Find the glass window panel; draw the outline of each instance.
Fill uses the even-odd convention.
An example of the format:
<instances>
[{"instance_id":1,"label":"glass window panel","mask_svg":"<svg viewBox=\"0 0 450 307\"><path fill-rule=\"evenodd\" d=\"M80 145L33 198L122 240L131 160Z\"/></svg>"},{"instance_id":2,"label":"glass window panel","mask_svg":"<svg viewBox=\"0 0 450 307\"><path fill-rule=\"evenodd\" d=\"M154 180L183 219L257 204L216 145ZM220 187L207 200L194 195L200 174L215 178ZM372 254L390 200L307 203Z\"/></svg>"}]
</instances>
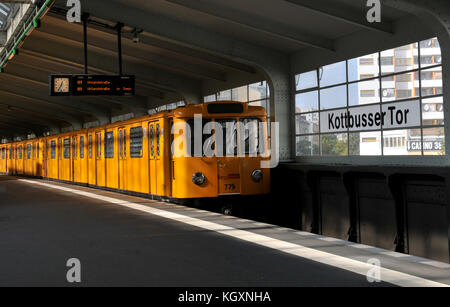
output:
<instances>
[{"instance_id":1,"label":"glass window panel","mask_svg":"<svg viewBox=\"0 0 450 307\"><path fill-rule=\"evenodd\" d=\"M319 113L308 113L306 114L297 115L296 117L296 134L308 134L319 133Z\"/></svg>"},{"instance_id":2,"label":"glass window panel","mask_svg":"<svg viewBox=\"0 0 450 307\"><path fill-rule=\"evenodd\" d=\"M429 126L431 125L435 126L436 125L444 125L444 116L443 97L441 96L439 97L435 97L424 99L422 99L422 115L423 125Z\"/></svg>"},{"instance_id":3,"label":"glass window panel","mask_svg":"<svg viewBox=\"0 0 450 307\"><path fill-rule=\"evenodd\" d=\"M343 86L340 86L329 88L322 90L320 90L320 107L322 110L327 109L335 108L344 107L347 105L347 86L345 85L341 85Z\"/></svg>"},{"instance_id":4,"label":"glass window panel","mask_svg":"<svg viewBox=\"0 0 450 307\"><path fill-rule=\"evenodd\" d=\"M367 132L349 133L349 145L350 155L359 156L381 156L381 132L375 131L377 132Z\"/></svg>"},{"instance_id":5,"label":"glass window panel","mask_svg":"<svg viewBox=\"0 0 450 307\"><path fill-rule=\"evenodd\" d=\"M442 76L442 67L440 66L430 69L422 70L420 74L421 78L421 89L422 87L421 95L424 96L438 95L442 94L443 85Z\"/></svg>"},{"instance_id":6,"label":"glass window panel","mask_svg":"<svg viewBox=\"0 0 450 307\"><path fill-rule=\"evenodd\" d=\"M267 113L267 116L270 116L270 105L269 100L263 100L259 101L254 101L249 103L248 105L251 106L261 106L265 108Z\"/></svg>"},{"instance_id":7,"label":"glass window panel","mask_svg":"<svg viewBox=\"0 0 450 307\"><path fill-rule=\"evenodd\" d=\"M217 96L217 100L220 101L227 101L232 100L231 89L227 90L226 90L218 93Z\"/></svg>"},{"instance_id":8,"label":"glass window panel","mask_svg":"<svg viewBox=\"0 0 450 307\"><path fill-rule=\"evenodd\" d=\"M421 155L421 129L403 129L399 130L383 130L383 152L385 156L406 155Z\"/></svg>"},{"instance_id":9,"label":"glass window panel","mask_svg":"<svg viewBox=\"0 0 450 307\"><path fill-rule=\"evenodd\" d=\"M395 75L393 79L390 77L382 77L382 102L406 99L418 97L419 93L418 89L419 87L419 80L417 80L417 73L407 73L403 74Z\"/></svg>"},{"instance_id":10,"label":"glass window panel","mask_svg":"<svg viewBox=\"0 0 450 307\"><path fill-rule=\"evenodd\" d=\"M296 139L296 152L297 156L310 156L319 155L320 146L319 139L319 135L313 135L309 136L298 136Z\"/></svg>"},{"instance_id":11,"label":"glass window panel","mask_svg":"<svg viewBox=\"0 0 450 307\"><path fill-rule=\"evenodd\" d=\"M348 60L347 62L348 68L348 74L349 82L366 79L366 78L370 78L377 77L379 73L378 52L373 54L364 56Z\"/></svg>"},{"instance_id":12,"label":"glass window panel","mask_svg":"<svg viewBox=\"0 0 450 307\"><path fill-rule=\"evenodd\" d=\"M130 129L130 155L133 159L134 158L142 157L143 139L143 131L142 127L134 127Z\"/></svg>"},{"instance_id":13,"label":"glass window panel","mask_svg":"<svg viewBox=\"0 0 450 307\"><path fill-rule=\"evenodd\" d=\"M212 102L216 101L216 96L215 94L213 95L205 96L204 98L204 102Z\"/></svg>"},{"instance_id":14,"label":"glass window panel","mask_svg":"<svg viewBox=\"0 0 450 307\"><path fill-rule=\"evenodd\" d=\"M318 110L318 92L317 90L315 91L298 94L296 96L296 113L309 112Z\"/></svg>"},{"instance_id":15,"label":"glass window panel","mask_svg":"<svg viewBox=\"0 0 450 307\"><path fill-rule=\"evenodd\" d=\"M233 101L248 102L248 85L232 89L232 99Z\"/></svg>"},{"instance_id":16,"label":"glass window panel","mask_svg":"<svg viewBox=\"0 0 450 307\"><path fill-rule=\"evenodd\" d=\"M401 72L414 69L419 67L419 63L417 61L418 51L416 42L412 44L410 44L396 48L391 49L381 52L380 65L381 63L381 72L386 74L387 73L392 73Z\"/></svg>"},{"instance_id":17,"label":"glass window panel","mask_svg":"<svg viewBox=\"0 0 450 307\"><path fill-rule=\"evenodd\" d=\"M318 86L317 70L313 70L315 71L312 71L296 75L295 79L296 83L296 89L297 91L311 88L314 88Z\"/></svg>"},{"instance_id":18,"label":"glass window panel","mask_svg":"<svg viewBox=\"0 0 450 307\"><path fill-rule=\"evenodd\" d=\"M106 132L105 137L105 157L108 158L114 158L114 132L110 131L112 132Z\"/></svg>"},{"instance_id":19,"label":"glass window panel","mask_svg":"<svg viewBox=\"0 0 450 307\"><path fill-rule=\"evenodd\" d=\"M341 61L343 62L340 62L325 66L319 68L319 76L320 86L323 87L332 85L336 84L345 83L347 78L346 77L346 61Z\"/></svg>"},{"instance_id":20,"label":"glass window panel","mask_svg":"<svg viewBox=\"0 0 450 307\"><path fill-rule=\"evenodd\" d=\"M261 100L266 98L267 96L267 85L266 81L262 81L264 82L260 82L252 84L249 85L249 101Z\"/></svg>"},{"instance_id":21,"label":"glass window panel","mask_svg":"<svg viewBox=\"0 0 450 307\"><path fill-rule=\"evenodd\" d=\"M321 135L321 150L323 156L344 156L348 155L348 139L346 133L342 133L340 134L325 134Z\"/></svg>"},{"instance_id":22,"label":"glass window panel","mask_svg":"<svg viewBox=\"0 0 450 307\"><path fill-rule=\"evenodd\" d=\"M424 155L445 155L445 136L444 127L438 127L434 128L429 128L423 129L423 147Z\"/></svg>"},{"instance_id":23,"label":"glass window panel","mask_svg":"<svg viewBox=\"0 0 450 307\"><path fill-rule=\"evenodd\" d=\"M420 62L421 67L426 67L428 66L441 64L442 61L441 52L440 46L437 38L430 38L432 39L425 40L420 42L420 55L421 53Z\"/></svg>"},{"instance_id":24,"label":"glass window panel","mask_svg":"<svg viewBox=\"0 0 450 307\"><path fill-rule=\"evenodd\" d=\"M379 90L380 84L379 79L375 79L373 80L365 81L349 84L349 105L352 106L361 105L380 102L379 94Z\"/></svg>"}]
</instances>

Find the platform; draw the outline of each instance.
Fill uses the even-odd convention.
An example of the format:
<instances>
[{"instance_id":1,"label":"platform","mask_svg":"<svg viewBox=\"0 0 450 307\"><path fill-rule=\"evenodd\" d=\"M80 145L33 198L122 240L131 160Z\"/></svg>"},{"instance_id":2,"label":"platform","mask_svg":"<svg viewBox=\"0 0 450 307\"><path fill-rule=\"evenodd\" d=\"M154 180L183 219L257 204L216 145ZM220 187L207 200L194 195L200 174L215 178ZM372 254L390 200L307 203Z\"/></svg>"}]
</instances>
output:
<instances>
[{"instance_id":1,"label":"platform","mask_svg":"<svg viewBox=\"0 0 450 307\"><path fill-rule=\"evenodd\" d=\"M82 286L178 286L182 287L201 286L241 287L308 286L450 286L450 265L438 262L276 226L222 215L202 210L99 190L33 179L1 176L0 184L0 286L68 286L66 260L77 257L81 262ZM381 262L380 282L369 283L365 274L374 267L366 262L370 259L377 259Z\"/></svg>"}]
</instances>

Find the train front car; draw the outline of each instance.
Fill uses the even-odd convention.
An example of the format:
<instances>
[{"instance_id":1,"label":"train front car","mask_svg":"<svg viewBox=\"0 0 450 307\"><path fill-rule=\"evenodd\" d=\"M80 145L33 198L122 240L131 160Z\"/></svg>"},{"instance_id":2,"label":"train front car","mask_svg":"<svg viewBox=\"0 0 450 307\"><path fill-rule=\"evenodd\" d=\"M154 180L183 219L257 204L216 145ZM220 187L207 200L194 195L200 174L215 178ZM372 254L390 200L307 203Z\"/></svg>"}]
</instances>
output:
<instances>
[{"instance_id":1,"label":"train front car","mask_svg":"<svg viewBox=\"0 0 450 307\"><path fill-rule=\"evenodd\" d=\"M219 204L228 206L238 199L246 197L270 193L270 169L262 168L261 161L270 159L269 155L267 118L265 109L261 107L250 106L246 103L232 102L214 102L200 105L188 106L174 110L169 116L171 131L171 141L172 147L170 159L170 170L172 181L172 197L178 199L219 199Z\"/></svg>"}]
</instances>

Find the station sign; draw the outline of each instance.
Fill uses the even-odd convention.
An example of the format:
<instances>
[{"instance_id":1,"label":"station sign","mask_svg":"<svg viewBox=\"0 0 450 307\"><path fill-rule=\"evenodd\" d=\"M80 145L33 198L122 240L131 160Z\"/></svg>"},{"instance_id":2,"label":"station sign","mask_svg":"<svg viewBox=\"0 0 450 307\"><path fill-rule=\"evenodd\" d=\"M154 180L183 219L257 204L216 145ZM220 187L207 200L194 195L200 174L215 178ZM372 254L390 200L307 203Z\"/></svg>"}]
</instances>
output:
<instances>
[{"instance_id":1,"label":"station sign","mask_svg":"<svg viewBox=\"0 0 450 307\"><path fill-rule=\"evenodd\" d=\"M333 110L320 113L320 127L322 133L334 133L348 131L365 131L385 129L405 128L409 127L420 126L420 116L421 108L418 100L392 103L378 105L380 104L357 107L353 107L346 109Z\"/></svg>"},{"instance_id":2,"label":"station sign","mask_svg":"<svg viewBox=\"0 0 450 307\"><path fill-rule=\"evenodd\" d=\"M50 75L50 95L53 96L120 96L135 95L135 76L125 75L120 76L118 75Z\"/></svg>"}]
</instances>

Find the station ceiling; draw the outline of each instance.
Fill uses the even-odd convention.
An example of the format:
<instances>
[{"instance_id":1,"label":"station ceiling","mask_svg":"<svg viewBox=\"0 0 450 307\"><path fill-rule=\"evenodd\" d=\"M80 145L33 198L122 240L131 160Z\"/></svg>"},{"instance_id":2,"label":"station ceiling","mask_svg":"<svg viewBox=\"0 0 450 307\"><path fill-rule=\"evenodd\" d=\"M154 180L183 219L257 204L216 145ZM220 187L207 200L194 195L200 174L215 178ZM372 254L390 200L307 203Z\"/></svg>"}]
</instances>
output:
<instances>
[{"instance_id":1,"label":"station ceiling","mask_svg":"<svg viewBox=\"0 0 450 307\"><path fill-rule=\"evenodd\" d=\"M211 94L211 88L219 90L242 84L264 80L266 76L261 68L224 53L216 52L168 37L152 26L152 22L162 24L167 20L171 26L176 25L171 31L201 28L215 37L226 37L252 47L270 51L287 57L303 50L312 49L333 51L337 40L363 32L391 35L394 22L404 17L405 13L391 8L383 7L383 23L369 24L365 19L366 1L342 0L112 0L97 0L81 1L83 12L88 14L88 58L89 74L117 74L119 70L118 64L116 27L119 22L125 24L122 30L123 73L136 75L136 97L49 97L49 74L82 74L84 70L83 39L83 28L81 24L66 22L66 0L57 0L51 10L42 20L41 27L32 32L21 47L18 55L11 60L0 75L0 136L6 137L21 136L31 132L41 133L49 129L68 127L80 128L83 123L98 120L105 124L114 116L130 113L141 116L149 109L172 102L184 100L188 103L199 103L205 95Z\"/></svg>"}]
</instances>

